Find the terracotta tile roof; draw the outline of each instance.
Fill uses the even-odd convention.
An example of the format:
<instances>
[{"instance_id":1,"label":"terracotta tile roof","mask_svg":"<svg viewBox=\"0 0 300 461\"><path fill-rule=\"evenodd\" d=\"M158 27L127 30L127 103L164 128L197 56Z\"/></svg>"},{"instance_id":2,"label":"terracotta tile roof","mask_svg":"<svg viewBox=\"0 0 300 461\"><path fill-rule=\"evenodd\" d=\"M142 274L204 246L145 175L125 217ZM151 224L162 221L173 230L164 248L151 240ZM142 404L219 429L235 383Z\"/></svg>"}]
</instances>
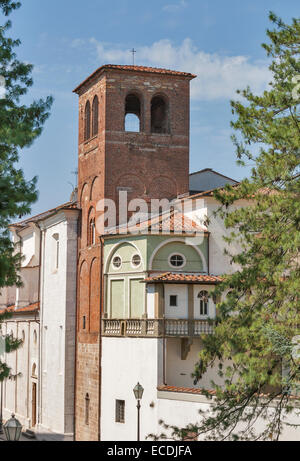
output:
<instances>
[{"instance_id":1,"label":"terracotta tile roof","mask_svg":"<svg viewBox=\"0 0 300 461\"><path fill-rule=\"evenodd\" d=\"M158 386L156 390L165 392L184 393L197 395L200 395L206 393L211 394L209 395L215 396L217 391L213 390L206 390L199 388L190 388L171 386L166 385L162 386ZM290 394L289 399L294 400L300 400L300 397L297 395L291 395ZM258 396L262 398L266 398L270 397L270 394L266 393L262 393L258 395Z\"/></svg>"},{"instance_id":2,"label":"terracotta tile roof","mask_svg":"<svg viewBox=\"0 0 300 461\"><path fill-rule=\"evenodd\" d=\"M208 233L207 228L200 225L183 214L176 210L169 213L161 214L157 216L153 217L135 225L123 225L113 229L107 231L107 234L113 234L111 235L122 233L122 234L127 233L163 233L165 232L190 234L201 233Z\"/></svg>"},{"instance_id":3,"label":"terracotta tile roof","mask_svg":"<svg viewBox=\"0 0 300 461\"><path fill-rule=\"evenodd\" d=\"M16 309L15 306L11 306L5 309L0 310L0 314L7 313L19 314L20 313L34 313L39 311L40 309L40 303L38 302L25 307L19 308Z\"/></svg>"},{"instance_id":4,"label":"terracotta tile roof","mask_svg":"<svg viewBox=\"0 0 300 461\"><path fill-rule=\"evenodd\" d=\"M177 71L168 69L143 66L123 65L119 65L107 64L100 67L95 71L73 90L74 93L77 93L80 88L90 80L90 79L106 70L128 71L135 72L143 72L160 74L177 76L182 77L186 77L192 79L196 78L196 75L190 73Z\"/></svg>"},{"instance_id":5,"label":"terracotta tile roof","mask_svg":"<svg viewBox=\"0 0 300 461\"><path fill-rule=\"evenodd\" d=\"M190 388L171 386L166 386L160 386L156 389L159 391L169 392L184 393L200 395L204 393L204 391L203 389L199 388ZM205 392L207 392L211 395L216 395L216 391L210 390L206 390Z\"/></svg>"},{"instance_id":6,"label":"terracotta tile roof","mask_svg":"<svg viewBox=\"0 0 300 461\"><path fill-rule=\"evenodd\" d=\"M67 209L78 209L77 203L75 202L68 202L64 204L52 209L46 211L32 217L30 217L20 222L11 224L10 227L21 227L21 228L25 227L30 223L35 223L41 221L62 210Z\"/></svg>"},{"instance_id":7,"label":"terracotta tile roof","mask_svg":"<svg viewBox=\"0 0 300 461\"><path fill-rule=\"evenodd\" d=\"M207 275L203 274L179 273L166 272L162 274L150 277L144 280L144 282L149 283L163 282L170 283L194 283L213 284L217 284L222 282L222 278L218 276Z\"/></svg>"}]
</instances>

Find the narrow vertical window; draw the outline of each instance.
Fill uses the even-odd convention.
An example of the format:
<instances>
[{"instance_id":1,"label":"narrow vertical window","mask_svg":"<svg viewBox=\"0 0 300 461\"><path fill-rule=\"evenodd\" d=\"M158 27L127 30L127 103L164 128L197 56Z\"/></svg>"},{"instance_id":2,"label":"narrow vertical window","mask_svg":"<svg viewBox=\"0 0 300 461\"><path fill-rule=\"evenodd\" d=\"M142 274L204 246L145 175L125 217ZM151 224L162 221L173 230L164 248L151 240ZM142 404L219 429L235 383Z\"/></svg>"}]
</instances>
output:
<instances>
[{"instance_id":1,"label":"narrow vertical window","mask_svg":"<svg viewBox=\"0 0 300 461\"><path fill-rule=\"evenodd\" d=\"M98 98L99 97L95 96L93 101L92 112L92 136L96 136L98 133L98 128L99 122L98 118L99 114L99 103Z\"/></svg>"},{"instance_id":2,"label":"narrow vertical window","mask_svg":"<svg viewBox=\"0 0 300 461\"><path fill-rule=\"evenodd\" d=\"M85 401L85 424L88 425L89 425L89 418L90 414L89 416L90 410L90 399L89 394L86 394Z\"/></svg>"},{"instance_id":3,"label":"narrow vertical window","mask_svg":"<svg viewBox=\"0 0 300 461\"><path fill-rule=\"evenodd\" d=\"M59 259L60 245L59 240L57 240L56 245L56 269L60 268L59 267Z\"/></svg>"},{"instance_id":4,"label":"narrow vertical window","mask_svg":"<svg viewBox=\"0 0 300 461\"><path fill-rule=\"evenodd\" d=\"M84 140L87 141L91 136L90 137L91 129L91 110L90 103L88 100L85 107L85 119Z\"/></svg>"},{"instance_id":5,"label":"narrow vertical window","mask_svg":"<svg viewBox=\"0 0 300 461\"><path fill-rule=\"evenodd\" d=\"M83 330L86 330L86 316L83 316L83 322L82 327L83 325Z\"/></svg>"},{"instance_id":6,"label":"narrow vertical window","mask_svg":"<svg viewBox=\"0 0 300 461\"><path fill-rule=\"evenodd\" d=\"M59 267L60 251L60 247L59 234L54 234L53 237L53 249L54 259L53 270L56 271L57 271Z\"/></svg>"},{"instance_id":7,"label":"narrow vertical window","mask_svg":"<svg viewBox=\"0 0 300 461\"><path fill-rule=\"evenodd\" d=\"M168 121L168 112L167 105L164 99L160 96L155 96L151 102L151 133L158 133L163 134L169 132Z\"/></svg>"},{"instance_id":8,"label":"narrow vertical window","mask_svg":"<svg viewBox=\"0 0 300 461\"><path fill-rule=\"evenodd\" d=\"M125 401L121 400L116 400L116 414L115 421L118 423L125 423Z\"/></svg>"},{"instance_id":9,"label":"narrow vertical window","mask_svg":"<svg viewBox=\"0 0 300 461\"><path fill-rule=\"evenodd\" d=\"M208 316L208 292L204 291L201 291L198 296L198 297L200 301L200 316Z\"/></svg>"},{"instance_id":10,"label":"narrow vertical window","mask_svg":"<svg viewBox=\"0 0 300 461\"><path fill-rule=\"evenodd\" d=\"M89 244L93 246L96 242L96 238L95 223L95 219L91 219L90 223L89 236Z\"/></svg>"}]
</instances>

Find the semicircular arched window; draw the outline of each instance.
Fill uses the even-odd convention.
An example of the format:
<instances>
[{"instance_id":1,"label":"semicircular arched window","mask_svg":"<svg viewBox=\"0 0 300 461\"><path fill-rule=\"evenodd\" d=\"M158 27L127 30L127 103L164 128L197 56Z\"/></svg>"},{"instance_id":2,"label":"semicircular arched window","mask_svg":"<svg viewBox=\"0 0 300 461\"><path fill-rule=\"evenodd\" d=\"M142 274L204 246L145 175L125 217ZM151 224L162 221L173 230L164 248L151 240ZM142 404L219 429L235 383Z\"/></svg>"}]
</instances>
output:
<instances>
[{"instance_id":1,"label":"semicircular arched window","mask_svg":"<svg viewBox=\"0 0 300 461\"><path fill-rule=\"evenodd\" d=\"M139 97L135 94L128 94L125 101L125 131L130 132L139 132L142 130L141 109L141 102Z\"/></svg>"}]
</instances>

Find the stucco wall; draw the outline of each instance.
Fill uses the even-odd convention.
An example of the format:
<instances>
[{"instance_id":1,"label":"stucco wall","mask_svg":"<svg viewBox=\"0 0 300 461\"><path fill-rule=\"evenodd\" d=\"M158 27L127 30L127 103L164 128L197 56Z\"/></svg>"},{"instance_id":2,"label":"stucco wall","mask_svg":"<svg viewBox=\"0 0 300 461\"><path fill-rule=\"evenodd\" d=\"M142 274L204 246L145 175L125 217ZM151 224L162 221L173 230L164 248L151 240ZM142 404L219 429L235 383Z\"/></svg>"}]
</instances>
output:
<instances>
[{"instance_id":1,"label":"stucco wall","mask_svg":"<svg viewBox=\"0 0 300 461\"><path fill-rule=\"evenodd\" d=\"M162 382L161 372L162 370L162 340L152 339L110 338L103 338L102 349L102 397L101 401L102 413L102 432L101 437L102 441L110 441L114 440L123 441L135 441L137 436L136 415L137 415L136 402L133 392L134 387L139 381L145 389L142 401L141 436L142 441L155 427L155 423L157 420L157 407L151 408L150 404L156 400L156 390L158 383ZM125 424L115 422L115 410L116 400L125 400Z\"/></svg>"}]
</instances>

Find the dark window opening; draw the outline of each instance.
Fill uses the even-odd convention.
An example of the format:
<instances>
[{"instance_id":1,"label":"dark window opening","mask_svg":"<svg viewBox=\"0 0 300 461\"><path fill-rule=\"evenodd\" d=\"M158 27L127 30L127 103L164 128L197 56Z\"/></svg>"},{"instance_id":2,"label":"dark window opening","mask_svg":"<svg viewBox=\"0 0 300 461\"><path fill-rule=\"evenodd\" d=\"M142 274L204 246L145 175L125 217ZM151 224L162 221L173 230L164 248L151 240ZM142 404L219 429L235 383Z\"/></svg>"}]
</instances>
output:
<instances>
[{"instance_id":1,"label":"dark window opening","mask_svg":"<svg viewBox=\"0 0 300 461\"><path fill-rule=\"evenodd\" d=\"M173 307L177 307L178 305L178 296L176 295L170 295L170 306Z\"/></svg>"},{"instance_id":2,"label":"dark window opening","mask_svg":"<svg viewBox=\"0 0 300 461\"><path fill-rule=\"evenodd\" d=\"M125 423L125 401L121 400L116 400L116 410L115 421L118 423Z\"/></svg>"},{"instance_id":3,"label":"dark window opening","mask_svg":"<svg viewBox=\"0 0 300 461\"><path fill-rule=\"evenodd\" d=\"M83 330L87 329L86 328L86 316L83 316Z\"/></svg>"},{"instance_id":4,"label":"dark window opening","mask_svg":"<svg viewBox=\"0 0 300 461\"><path fill-rule=\"evenodd\" d=\"M151 108L151 133L158 133L163 134L168 132L168 116L167 105L163 98L159 96L157 96L152 99Z\"/></svg>"},{"instance_id":5,"label":"dark window opening","mask_svg":"<svg viewBox=\"0 0 300 461\"><path fill-rule=\"evenodd\" d=\"M91 110L90 103L89 100L86 104L85 111L85 123L84 136L84 140L86 141L91 138L90 134L90 132L91 126L90 128L91 120Z\"/></svg>"},{"instance_id":6,"label":"dark window opening","mask_svg":"<svg viewBox=\"0 0 300 461\"><path fill-rule=\"evenodd\" d=\"M139 97L134 94L130 94L126 97L125 106L125 131L138 132L142 131L141 130L141 103Z\"/></svg>"},{"instance_id":7,"label":"dark window opening","mask_svg":"<svg viewBox=\"0 0 300 461\"><path fill-rule=\"evenodd\" d=\"M90 404L90 399L89 394L86 394L85 401L85 424L88 425L89 425L89 420Z\"/></svg>"},{"instance_id":8,"label":"dark window opening","mask_svg":"<svg viewBox=\"0 0 300 461\"><path fill-rule=\"evenodd\" d=\"M96 233L95 220L93 217L90 221L89 225L88 240L88 246L94 246L96 242Z\"/></svg>"},{"instance_id":9,"label":"dark window opening","mask_svg":"<svg viewBox=\"0 0 300 461\"><path fill-rule=\"evenodd\" d=\"M93 101L92 114L92 136L96 136L98 133L98 128L99 120L98 122L99 110L99 105L98 98L96 95Z\"/></svg>"}]
</instances>

